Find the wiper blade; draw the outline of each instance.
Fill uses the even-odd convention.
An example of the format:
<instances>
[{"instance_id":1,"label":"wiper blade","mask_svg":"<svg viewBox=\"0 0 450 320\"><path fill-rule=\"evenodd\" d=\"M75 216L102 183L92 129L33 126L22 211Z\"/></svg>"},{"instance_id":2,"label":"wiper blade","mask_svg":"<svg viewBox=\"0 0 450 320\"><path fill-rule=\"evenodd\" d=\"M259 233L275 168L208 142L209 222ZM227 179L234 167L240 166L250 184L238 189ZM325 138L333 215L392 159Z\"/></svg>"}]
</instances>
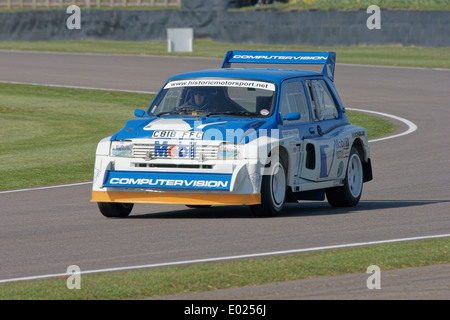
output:
<instances>
[{"instance_id":1,"label":"wiper blade","mask_svg":"<svg viewBox=\"0 0 450 320\"><path fill-rule=\"evenodd\" d=\"M157 117L159 117L166 114L178 114L182 113L180 111L172 110L171 111L167 111L156 114Z\"/></svg>"},{"instance_id":2,"label":"wiper blade","mask_svg":"<svg viewBox=\"0 0 450 320\"><path fill-rule=\"evenodd\" d=\"M175 109L174 110L162 112L155 115L158 117L162 115L169 114L185 114L189 115L190 114L194 115L198 115L198 113L205 113L208 111L192 108L188 108L189 107L185 108Z\"/></svg>"},{"instance_id":3,"label":"wiper blade","mask_svg":"<svg viewBox=\"0 0 450 320\"><path fill-rule=\"evenodd\" d=\"M167 112L162 112L155 115L155 116L159 117L165 114L168 114L172 112L173 111L165 111Z\"/></svg>"},{"instance_id":4,"label":"wiper blade","mask_svg":"<svg viewBox=\"0 0 450 320\"><path fill-rule=\"evenodd\" d=\"M221 115L219 114L228 115L235 115L252 116L256 116L256 113L247 111L223 111L221 112L212 112L207 114L208 117L212 115Z\"/></svg>"}]
</instances>

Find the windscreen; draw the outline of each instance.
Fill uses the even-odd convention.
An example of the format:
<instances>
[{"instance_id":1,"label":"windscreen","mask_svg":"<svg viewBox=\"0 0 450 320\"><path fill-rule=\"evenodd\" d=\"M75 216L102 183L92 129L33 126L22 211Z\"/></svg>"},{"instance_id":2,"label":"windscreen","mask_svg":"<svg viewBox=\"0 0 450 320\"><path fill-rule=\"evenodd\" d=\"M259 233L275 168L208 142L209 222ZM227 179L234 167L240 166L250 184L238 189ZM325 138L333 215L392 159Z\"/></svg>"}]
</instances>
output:
<instances>
[{"instance_id":1,"label":"windscreen","mask_svg":"<svg viewBox=\"0 0 450 320\"><path fill-rule=\"evenodd\" d=\"M249 117L266 117L272 115L275 98L276 87L274 83L262 81L233 79L184 79L168 82L160 92L154 101L150 109L150 114L158 116L168 115L175 116L184 116L188 115L197 116L214 116L212 115L234 117L238 116Z\"/></svg>"}]
</instances>

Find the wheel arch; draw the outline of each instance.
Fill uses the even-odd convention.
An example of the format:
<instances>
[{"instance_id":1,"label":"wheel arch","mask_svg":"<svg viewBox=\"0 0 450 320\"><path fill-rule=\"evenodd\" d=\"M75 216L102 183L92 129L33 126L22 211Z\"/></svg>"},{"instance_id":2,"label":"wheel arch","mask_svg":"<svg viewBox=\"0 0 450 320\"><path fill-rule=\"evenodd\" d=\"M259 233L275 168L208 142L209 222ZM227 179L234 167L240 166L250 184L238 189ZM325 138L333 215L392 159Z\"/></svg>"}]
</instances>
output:
<instances>
[{"instance_id":1,"label":"wheel arch","mask_svg":"<svg viewBox=\"0 0 450 320\"><path fill-rule=\"evenodd\" d=\"M361 154L363 158L361 160L363 168L363 182L367 182L372 180L373 179L371 162L369 157L368 150L368 149L364 147L364 143L360 138L356 138L351 146L357 148L358 150Z\"/></svg>"},{"instance_id":2,"label":"wheel arch","mask_svg":"<svg viewBox=\"0 0 450 320\"><path fill-rule=\"evenodd\" d=\"M363 157L364 158L360 160L364 161L362 162L366 161L367 157L367 154L365 148L363 147L363 143L361 139L360 138L356 138L353 142L352 147L353 147L357 148L359 152L360 152Z\"/></svg>"},{"instance_id":3,"label":"wheel arch","mask_svg":"<svg viewBox=\"0 0 450 320\"><path fill-rule=\"evenodd\" d=\"M281 158L285 166L286 172L288 178L291 170L289 166L289 153L285 147L283 146L275 146L277 147L272 148L269 153L268 155L268 159L272 159L272 155L275 153L278 153L279 158ZM266 166L270 164L270 162L266 164Z\"/></svg>"},{"instance_id":4,"label":"wheel arch","mask_svg":"<svg viewBox=\"0 0 450 320\"><path fill-rule=\"evenodd\" d=\"M358 137L354 139L352 146L354 146L358 148L361 153L363 157L363 159L360 159L364 162L367 162L370 156L368 142L363 140L361 137Z\"/></svg>"},{"instance_id":5,"label":"wheel arch","mask_svg":"<svg viewBox=\"0 0 450 320\"><path fill-rule=\"evenodd\" d=\"M292 171L292 170L289 165L290 161L289 157L290 157L288 150L283 146L279 145L274 147L269 151L269 152L266 159L265 169L267 169L271 167L271 162L273 153L274 154L278 154L278 157L283 160L282 161L285 168L286 180L288 188L290 185L290 175ZM267 170L263 170L263 174L268 174ZM261 180L259 187L260 191L261 185L262 181Z\"/></svg>"}]
</instances>

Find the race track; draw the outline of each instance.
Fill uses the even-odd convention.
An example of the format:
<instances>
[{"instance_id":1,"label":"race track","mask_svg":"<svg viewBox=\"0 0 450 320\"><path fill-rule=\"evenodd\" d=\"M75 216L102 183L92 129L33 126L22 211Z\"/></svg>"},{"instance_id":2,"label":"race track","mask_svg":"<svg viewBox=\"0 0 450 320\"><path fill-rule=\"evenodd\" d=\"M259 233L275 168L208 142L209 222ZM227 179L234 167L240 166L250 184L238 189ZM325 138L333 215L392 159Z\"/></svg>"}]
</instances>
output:
<instances>
[{"instance_id":1,"label":"race track","mask_svg":"<svg viewBox=\"0 0 450 320\"><path fill-rule=\"evenodd\" d=\"M355 209L333 209L325 202L303 202L297 205L290 204L282 217L264 219L254 218L247 207L215 207L206 210L192 209L177 205L136 205L129 219L106 219L98 212L96 204L90 202L90 184L84 184L55 188L0 192L0 258L0 280L42 275L65 273L69 265L78 265L82 271L214 258L392 239L450 234L449 206L450 198L450 150L449 146L450 128L449 96L450 72L445 70L362 66L337 64L336 69L336 86L346 107L382 112L407 119L417 125L418 129L410 134L393 139L371 142L371 152L374 180L364 185L362 201ZM182 58L120 55L67 54L0 51L0 81L155 92L169 75L190 70L220 67L221 59ZM399 122L401 132L407 129L406 125ZM135 107L130 106L130 118Z\"/></svg>"}]
</instances>

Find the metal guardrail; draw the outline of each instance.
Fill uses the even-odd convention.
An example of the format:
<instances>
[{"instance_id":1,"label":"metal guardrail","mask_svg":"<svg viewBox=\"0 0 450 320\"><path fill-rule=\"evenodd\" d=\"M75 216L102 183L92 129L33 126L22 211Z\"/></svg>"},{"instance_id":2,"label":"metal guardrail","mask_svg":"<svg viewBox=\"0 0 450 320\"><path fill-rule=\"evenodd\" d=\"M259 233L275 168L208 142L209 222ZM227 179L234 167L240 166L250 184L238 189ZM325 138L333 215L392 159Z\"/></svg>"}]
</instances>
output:
<instances>
[{"instance_id":1,"label":"metal guardrail","mask_svg":"<svg viewBox=\"0 0 450 320\"><path fill-rule=\"evenodd\" d=\"M80 7L87 8L123 7L140 7L163 6L181 7L181 0L0 0L0 8L13 9L30 8L37 9L65 8L71 5L76 5Z\"/></svg>"}]
</instances>

